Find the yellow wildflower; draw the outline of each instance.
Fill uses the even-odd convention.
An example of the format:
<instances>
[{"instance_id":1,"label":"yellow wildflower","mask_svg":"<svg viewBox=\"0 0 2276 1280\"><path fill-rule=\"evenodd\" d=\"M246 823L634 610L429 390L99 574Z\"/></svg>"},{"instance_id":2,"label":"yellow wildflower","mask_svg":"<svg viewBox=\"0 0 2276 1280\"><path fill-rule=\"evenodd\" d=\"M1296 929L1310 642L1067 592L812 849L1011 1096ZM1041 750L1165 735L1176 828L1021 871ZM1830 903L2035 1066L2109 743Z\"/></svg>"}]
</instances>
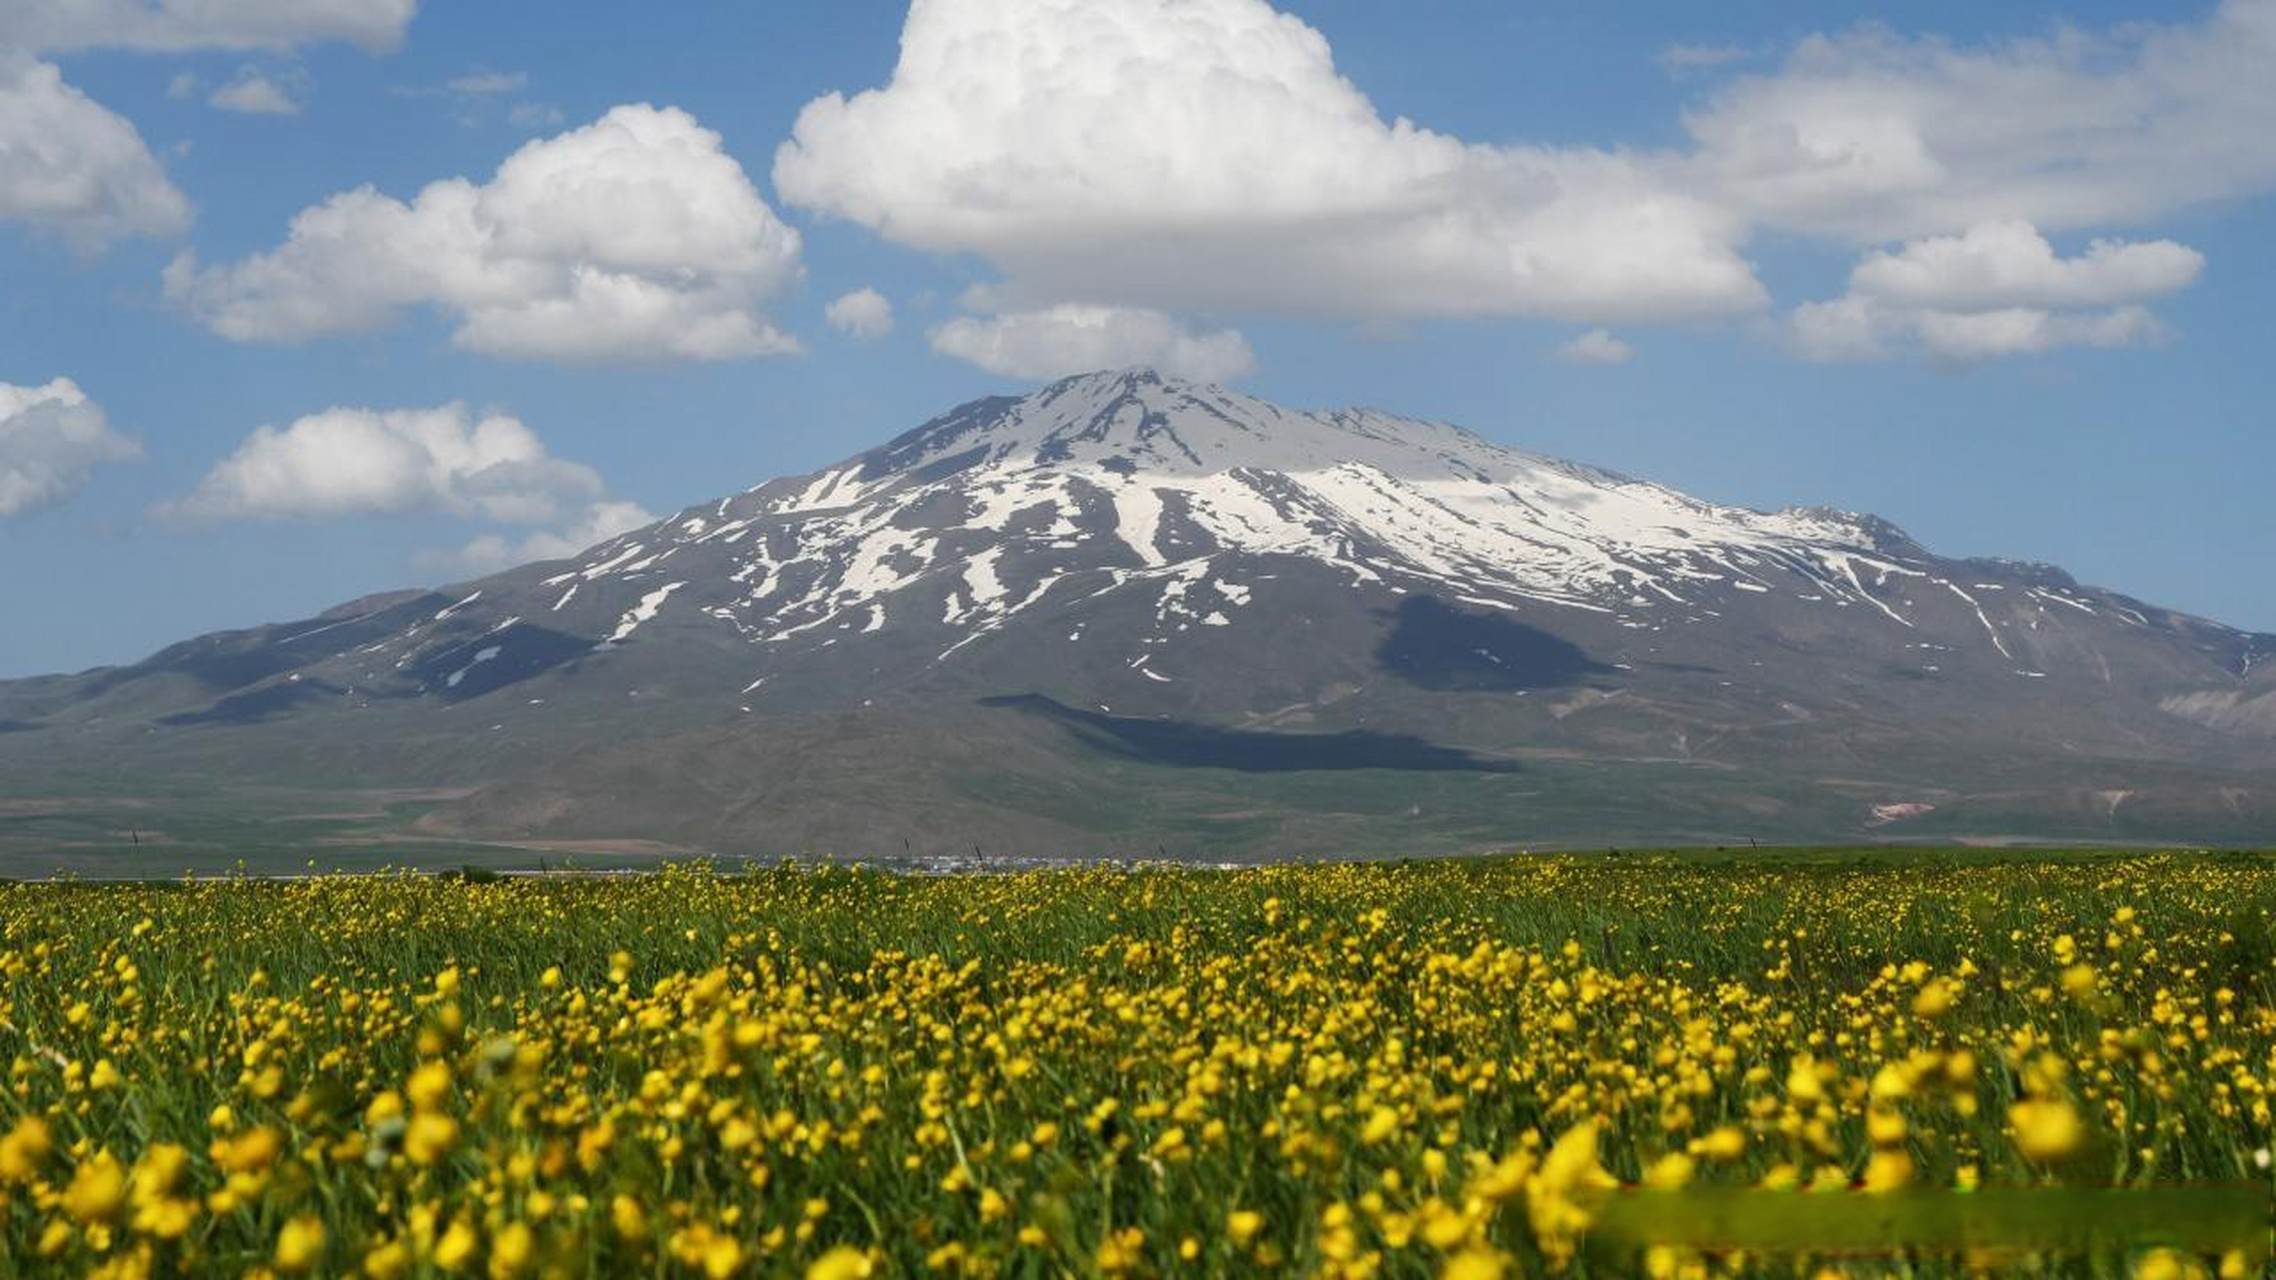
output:
<instances>
[{"instance_id":1,"label":"yellow wildflower","mask_svg":"<svg viewBox=\"0 0 2276 1280\"><path fill-rule=\"evenodd\" d=\"M322 1220L312 1215L301 1215L288 1220L280 1230L273 1257L274 1264L280 1272L295 1274L315 1269L323 1257L327 1236Z\"/></svg>"},{"instance_id":2,"label":"yellow wildflower","mask_svg":"<svg viewBox=\"0 0 2276 1280\"><path fill-rule=\"evenodd\" d=\"M47 1123L41 1116L27 1115L20 1118L5 1136L0 1138L0 1183L26 1182L36 1175L51 1153L54 1146Z\"/></svg>"},{"instance_id":3,"label":"yellow wildflower","mask_svg":"<svg viewBox=\"0 0 2276 1280\"><path fill-rule=\"evenodd\" d=\"M472 1224L462 1219L452 1221L434 1247L432 1256L435 1265L447 1271L454 1271L464 1267L472 1258L480 1245L480 1238Z\"/></svg>"},{"instance_id":4,"label":"yellow wildflower","mask_svg":"<svg viewBox=\"0 0 2276 1280\"><path fill-rule=\"evenodd\" d=\"M415 1115L404 1132L403 1149L406 1156L418 1165L433 1165L447 1156L458 1140L459 1126L449 1117L429 1112Z\"/></svg>"},{"instance_id":5,"label":"yellow wildflower","mask_svg":"<svg viewBox=\"0 0 2276 1280\"><path fill-rule=\"evenodd\" d=\"M2078 1151L2086 1137L2085 1127L2075 1108L2069 1101L2059 1098L2033 1098L2018 1102L2010 1108L2009 1119L2015 1133L2016 1147L2028 1158L2039 1161L2057 1160Z\"/></svg>"},{"instance_id":6,"label":"yellow wildflower","mask_svg":"<svg viewBox=\"0 0 2276 1280\"><path fill-rule=\"evenodd\" d=\"M116 1218L126 1203L127 1173L109 1152L98 1152L79 1165L63 1194L63 1207L74 1218L83 1223L107 1223Z\"/></svg>"},{"instance_id":7,"label":"yellow wildflower","mask_svg":"<svg viewBox=\"0 0 2276 1280\"><path fill-rule=\"evenodd\" d=\"M1484 1249L1468 1249L1449 1258L1441 1272L1441 1280L1501 1280L1508 1266L1504 1254Z\"/></svg>"},{"instance_id":8,"label":"yellow wildflower","mask_svg":"<svg viewBox=\"0 0 2276 1280\"><path fill-rule=\"evenodd\" d=\"M807 1269L806 1280L860 1280L873 1274L873 1265L869 1257L860 1250L847 1246L840 1246L830 1250L814 1261Z\"/></svg>"}]
</instances>

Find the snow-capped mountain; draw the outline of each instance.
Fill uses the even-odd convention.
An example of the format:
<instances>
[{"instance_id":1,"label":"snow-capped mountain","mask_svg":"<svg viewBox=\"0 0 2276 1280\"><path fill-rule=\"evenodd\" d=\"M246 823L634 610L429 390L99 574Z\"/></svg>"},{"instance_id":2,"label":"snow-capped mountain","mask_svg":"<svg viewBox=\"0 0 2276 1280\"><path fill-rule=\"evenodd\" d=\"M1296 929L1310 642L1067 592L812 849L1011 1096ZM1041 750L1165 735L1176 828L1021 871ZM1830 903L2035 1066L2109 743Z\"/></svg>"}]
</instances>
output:
<instances>
[{"instance_id":1,"label":"snow-capped mountain","mask_svg":"<svg viewBox=\"0 0 2276 1280\"><path fill-rule=\"evenodd\" d=\"M1386 813L1446 809L1432 840L1587 839L1591 821L1624 838L1986 830L1992 834L2223 831L2266 819L2275 795L2250 766L2276 755L2275 642L2085 587L2043 565L1938 558L1882 520L1816 508L1763 513L1704 502L1653 483L1505 448L1459 428L1368 410L1301 413L1222 389L1126 370L1067 379L1024 397L976 400L843 464L703 504L562 562L344 607L307 623L195 640L133 668L0 688L0 718L46 729L0 739L108 742L134 724L142 751L310 749L408 781L472 780L483 792L429 820L457 831L654 835L716 849L790 835L862 853L877 831L1083 853L1147 835L1130 817L1167 806L1183 847L1284 848L1300 836L1343 848L1374 819L1338 823L1279 793L1331 774Z\"/></svg>"},{"instance_id":2,"label":"snow-capped mountain","mask_svg":"<svg viewBox=\"0 0 2276 1280\"><path fill-rule=\"evenodd\" d=\"M912 620L938 625L949 639L939 661L1035 609L1108 593L1151 599L1155 624L1118 640L1146 648L1196 624L1226 626L1254 597L1248 578L1265 558L1305 560L1360 588L1441 593L1455 603L1524 613L1529 606L1584 610L1646 632L1701 622L1747 592L1878 614L1890 625L1914 630L1912 594L1953 601L1981 628L1976 641L2017 663L2009 632L2037 630L2055 608L2149 626L2141 611L2038 575L2014 585L2015 600L1981 597L2010 590L1981 567L1950 575L1891 525L1822 508L1764 513L1714 505L1644 481L1500 447L1460 428L1364 410L1301 414L1228 390L1132 371L1067 379L1026 398L975 401L867 454L809 477L771 483L605 544L543 584L562 589L547 612L566 611L590 585L653 584L619 614L602 643L621 643L669 607L713 620L765 651L829 642Z\"/></svg>"}]
</instances>

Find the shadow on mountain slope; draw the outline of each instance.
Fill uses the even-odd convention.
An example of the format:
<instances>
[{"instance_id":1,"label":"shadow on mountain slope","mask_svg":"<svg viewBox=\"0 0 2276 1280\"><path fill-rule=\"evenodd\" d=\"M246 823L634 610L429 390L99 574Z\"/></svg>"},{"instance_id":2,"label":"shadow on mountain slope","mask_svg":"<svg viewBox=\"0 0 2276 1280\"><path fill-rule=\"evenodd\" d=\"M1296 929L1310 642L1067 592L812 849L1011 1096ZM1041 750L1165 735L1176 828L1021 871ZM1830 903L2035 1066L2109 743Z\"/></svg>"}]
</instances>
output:
<instances>
[{"instance_id":1,"label":"shadow on mountain slope","mask_svg":"<svg viewBox=\"0 0 2276 1280\"><path fill-rule=\"evenodd\" d=\"M202 709L158 717L158 724L174 727L187 727L260 724L318 704L336 702L349 692L343 687L323 680L309 679L270 685L225 697Z\"/></svg>"},{"instance_id":2,"label":"shadow on mountain slope","mask_svg":"<svg viewBox=\"0 0 2276 1280\"><path fill-rule=\"evenodd\" d=\"M313 618L203 636L168 647L133 665L88 672L76 685L75 701L91 701L123 686L155 676L180 675L211 691L240 689L394 635L407 626L428 618L446 599L426 590L382 594L346 604Z\"/></svg>"},{"instance_id":3,"label":"shadow on mountain slope","mask_svg":"<svg viewBox=\"0 0 2276 1280\"><path fill-rule=\"evenodd\" d=\"M1028 694L981 698L981 706L1011 709L1061 724L1091 746L1151 764L1257 772L1374 769L1437 772L1516 773L1520 765L1408 736L1359 731L1325 734L1285 734L1223 728L1184 721L1124 717L1070 707L1042 695Z\"/></svg>"},{"instance_id":4,"label":"shadow on mountain slope","mask_svg":"<svg viewBox=\"0 0 2276 1280\"><path fill-rule=\"evenodd\" d=\"M1467 614L1431 596L1408 596L1393 611L1393 629L1376 651L1381 668L1419 687L1436 691L1514 691L1561 686L1612 670L1590 659L1582 649L1555 635L1496 614Z\"/></svg>"},{"instance_id":5,"label":"shadow on mountain slope","mask_svg":"<svg viewBox=\"0 0 2276 1280\"><path fill-rule=\"evenodd\" d=\"M467 701L531 679L589 656L595 647L592 639L518 621L421 657L407 671L418 686L450 703Z\"/></svg>"}]
</instances>

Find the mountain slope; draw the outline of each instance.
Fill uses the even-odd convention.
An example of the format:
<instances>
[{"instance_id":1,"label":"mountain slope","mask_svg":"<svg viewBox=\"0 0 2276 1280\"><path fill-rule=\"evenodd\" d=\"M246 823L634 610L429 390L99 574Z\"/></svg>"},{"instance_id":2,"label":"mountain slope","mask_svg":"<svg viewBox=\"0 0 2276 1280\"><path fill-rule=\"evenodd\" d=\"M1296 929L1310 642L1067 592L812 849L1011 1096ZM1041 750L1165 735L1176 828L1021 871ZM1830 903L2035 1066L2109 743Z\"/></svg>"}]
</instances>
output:
<instances>
[{"instance_id":1,"label":"mountain slope","mask_svg":"<svg viewBox=\"0 0 2276 1280\"><path fill-rule=\"evenodd\" d=\"M1300 414L1236 393L1131 371L1067 379L1025 397L976 400L844 464L692 508L561 563L530 566L440 592L376 596L301 623L190 641L133 667L0 686L1 761L106 756L145 769L478 788L425 826L474 837L638 836L743 851L1332 852L1543 841L1948 835L2245 839L2276 816L2267 765L2276 758L2276 640L2167 612L2033 564L1941 559L1881 520L1818 509L1762 513L1716 506L1651 483L1503 448L1457 428L1366 410Z\"/></svg>"}]
</instances>

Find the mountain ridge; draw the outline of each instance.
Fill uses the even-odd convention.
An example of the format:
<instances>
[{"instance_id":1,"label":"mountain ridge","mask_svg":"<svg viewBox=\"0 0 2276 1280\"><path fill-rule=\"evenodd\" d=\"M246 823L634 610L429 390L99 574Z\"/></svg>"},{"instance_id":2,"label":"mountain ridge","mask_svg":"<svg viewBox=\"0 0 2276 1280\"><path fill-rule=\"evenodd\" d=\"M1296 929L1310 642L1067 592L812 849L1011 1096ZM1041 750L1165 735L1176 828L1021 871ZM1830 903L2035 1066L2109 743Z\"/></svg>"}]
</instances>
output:
<instances>
[{"instance_id":1,"label":"mountain ridge","mask_svg":"<svg viewBox=\"0 0 2276 1280\"><path fill-rule=\"evenodd\" d=\"M578 554L434 590L378 593L299 622L199 637L127 666L1 685L0 758L36 780L52 761L100 756L161 775L226 767L285 786L301 771L402 786L468 785L470 796L419 818L426 828L474 838L639 837L734 852L799 839L875 856L888 828L915 849L928 824L1063 853L1172 830L1188 853L1358 852L1371 841L1476 847L1619 829L1620 836L1875 838L2029 828L2111 838L2140 830L2212 838L2264 829L2276 807L2263 767L2276 753L2276 640L2175 613L2022 561L1941 558L1881 517L1801 506L1766 513L1708 502L1646 480L1497 445L1461 428L1364 408L1303 413L1220 388L1125 369L1060 380L1026 396L976 399L841 462L705 502ZM1377 762L1364 767L1242 770L1243 750L1265 760Z\"/></svg>"}]
</instances>

